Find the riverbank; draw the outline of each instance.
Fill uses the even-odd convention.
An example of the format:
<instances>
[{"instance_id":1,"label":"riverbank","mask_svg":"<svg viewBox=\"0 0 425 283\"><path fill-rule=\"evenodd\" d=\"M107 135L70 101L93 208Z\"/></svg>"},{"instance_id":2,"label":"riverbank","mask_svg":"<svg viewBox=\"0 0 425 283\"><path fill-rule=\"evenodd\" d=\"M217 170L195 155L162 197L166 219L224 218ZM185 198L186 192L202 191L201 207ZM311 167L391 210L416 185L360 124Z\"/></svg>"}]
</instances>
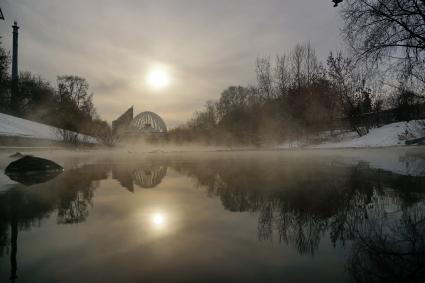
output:
<instances>
[{"instance_id":1,"label":"riverbank","mask_svg":"<svg viewBox=\"0 0 425 283\"><path fill-rule=\"evenodd\" d=\"M97 140L92 137L74 132L68 131L44 124L17 117L2 113L0 113L0 146L38 146L42 147L49 146L55 146L66 145L69 139L77 140L82 143L87 144L98 144Z\"/></svg>"},{"instance_id":2,"label":"riverbank","mask_svg":"<svg viewBox=\"0 0 425 283\"><path fill-rule=\"evenodd\" d=\"M359 137L357 133L353 131L345 131L325 132L318 136L315 143L303 142L295 142L282 144L277 148L282 149L305 148L323 149L356 148L374 148L389 147L404 146L407 141L425 137L425 120L413 120L408 122L400 122L389 124L376 128L372 128L366 135Z\"/></svg>"}]
</instances>

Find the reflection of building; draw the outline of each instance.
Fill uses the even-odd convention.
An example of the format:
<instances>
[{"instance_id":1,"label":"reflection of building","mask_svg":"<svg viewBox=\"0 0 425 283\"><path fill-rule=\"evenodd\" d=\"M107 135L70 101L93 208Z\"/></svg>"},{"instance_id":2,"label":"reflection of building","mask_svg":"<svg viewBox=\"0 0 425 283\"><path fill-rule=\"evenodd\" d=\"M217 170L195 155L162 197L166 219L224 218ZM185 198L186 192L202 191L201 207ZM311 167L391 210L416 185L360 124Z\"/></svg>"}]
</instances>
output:
<instances>
[{"instance_id":1,"label":"reflection of building","mask_svg":"<svg viewBox=\"0 0 425 283\"><path fill-rule=\"evenodd\" d=\"M142 112L133 118L133 107L131 107L117 119L112 122L112 127L114 136L119 140L131 138L136 138L150 136L161 136L167 132L167 128L165 123L161 117L155 113L148 111Z\"/></svg>"},{"instance_id":2,"label":"reflection of building","mask_svg":"<svg viewBox=\"0 0 425 283\"><path fill-rule=\"evenodd\" d=\"M133 107L130 108L118 118L112 122L112 125L113 133L115 136L120 135L128 131L129 130L129 126L131 122L133 119Z\"/></svg>"},{"instance_id":3,"label":"reflection of building","mask_svg":"<svg viewBox=\"0 0 425 283\"><path fill-rule=\"evenodd\" d=\"M122 186L126 188L133 193L134 190L134 184L142 188L148 189L156 187L160 184L167 173L167 167L158 165L146 165L136 169L124 168L117 167L113 169L112 174L114 179L118 180Z\"/></svg>"},{"instance_id":4,"label":"reflection of building","mask_svg":"<svg viewBox=\"0 0 425 283\"><path fill-rule=\"evenodd\" d=\"M160 184L162 180L165 176L167 172L167 167L161 166L157 167L151 168L145 168L134 171L132 174L133 179L136 185L140 186L142 188L153 188Z\"/></svg>"}]
</instances>

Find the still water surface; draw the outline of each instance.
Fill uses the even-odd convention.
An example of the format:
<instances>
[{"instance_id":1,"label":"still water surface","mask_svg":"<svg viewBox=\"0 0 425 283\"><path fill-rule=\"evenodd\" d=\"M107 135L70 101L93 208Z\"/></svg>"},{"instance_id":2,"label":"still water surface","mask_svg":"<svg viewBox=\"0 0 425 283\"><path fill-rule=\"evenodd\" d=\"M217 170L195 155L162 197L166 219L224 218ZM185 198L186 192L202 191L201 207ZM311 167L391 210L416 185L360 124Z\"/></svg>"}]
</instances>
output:
<instances>
[{"instance_id":1,"label":"still water surface","mask_svg":"<svg viewBox=\"0 0 425 283\"><path fill-rule=\"evenodd\" d=\"M193 154L181 153L131 154L43 154L64 166L66 170L60 175L44 183L28 186L11 181L3 182L0 197L0 282L150 282L424 282L425 274L425 179L425 155L420 151L392 153L395 157L383 158L387 151L364 153L364 158L358 157L358 152L347 154L328 153L324 154L279 152L248 153L242 152ZM12 160L2 154L2 170ZM370 162L370 156L378 157Z\"/></svg>"}]
</instances>

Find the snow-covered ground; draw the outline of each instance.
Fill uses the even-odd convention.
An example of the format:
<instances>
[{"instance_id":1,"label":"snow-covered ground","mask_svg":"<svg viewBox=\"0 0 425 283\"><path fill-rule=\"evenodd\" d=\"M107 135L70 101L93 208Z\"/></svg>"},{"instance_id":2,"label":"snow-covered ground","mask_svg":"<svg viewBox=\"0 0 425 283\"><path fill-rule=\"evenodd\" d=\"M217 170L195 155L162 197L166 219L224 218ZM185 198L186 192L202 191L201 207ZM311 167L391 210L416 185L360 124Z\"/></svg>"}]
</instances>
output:
<instances>
[{"instance_id":1,"label":"snow-covered ground","mask_svg":"<svg viewBox=\"0 0 425 283\"><path fill-rule=\"evenodd\" d=\"M390 124L377 128L370 129L369 133L361 137L360 138L356 132L342 132L332 136L329 132L323 133L320 137L322 143L312 145L305 142L294 142L280 145L278 148L283 149L306 148L318 148L322 149L329 148L371 148L382 147L403 146L407 140L415 139L425 137L425 120L413 120L408 122L399 122Z\"/></svg>"},{"instance_id":2,"label":"snow-covered ground","mask_svg":"<svg viewBox=\"0 0 425 283\"><path fill-rule=\"evenodd\" d=\"M62 141L63 137L61 133L63 130L54 127L24 119L16 117L2 113L0 113L0 136L30 138L47 140L58 141ZM79 139L86 141L90 143L96 143L96 139L85 135L79 134Z\"/></svg>"},{"instance_id":3,"label":"snow-covered ground","mask_svg":"<svg viewBox=\"0 0 425 283\"><path fill-rule=\"evenodd\" d=\"M314 146L314 148L347 148L384 147L405 145L405 141L418 138L425 137L425 120L414 120L407 122L399 122L390 124L377 128L370 129L369 133L364 136L360 137L355 133L348 133L342 136L340 141L326 143Z\"/></svg>"}]
</instances>

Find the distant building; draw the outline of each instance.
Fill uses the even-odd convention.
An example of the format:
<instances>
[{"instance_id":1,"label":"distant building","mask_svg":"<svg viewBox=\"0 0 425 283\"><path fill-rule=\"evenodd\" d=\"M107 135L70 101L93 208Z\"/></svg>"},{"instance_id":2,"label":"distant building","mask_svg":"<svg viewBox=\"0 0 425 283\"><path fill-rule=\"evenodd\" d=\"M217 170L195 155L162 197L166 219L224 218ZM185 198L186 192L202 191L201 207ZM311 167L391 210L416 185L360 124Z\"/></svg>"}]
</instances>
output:
<instances>
[{"instance_id":1,"label":"distant building","mask_svg":"<svg viewBox=\"0 0 425 283\"><path fill-rule=\"evenodd\" d=\"M114 136L116 136L124 133L128 131L129 131L129 127L131 122L133 119L133 106L132 106L118 118L112 122L112 128Z\"/></svg>"},{"instance_id":2,"label":"distant building","mask_svg":"<svg viewBox=\"0 0 425 283\"><path fill-rule=\"evenodd\" d=\"M149 137L158 137L162 136L167 133L167 127L165 123L161 117L157 114L153 112L148 111L142 112L133 118L133 107L131 107L115 120L112 123L112 129L114 137L118 140L125 140L142 138Z\"/></svg>"}]
</instances>

